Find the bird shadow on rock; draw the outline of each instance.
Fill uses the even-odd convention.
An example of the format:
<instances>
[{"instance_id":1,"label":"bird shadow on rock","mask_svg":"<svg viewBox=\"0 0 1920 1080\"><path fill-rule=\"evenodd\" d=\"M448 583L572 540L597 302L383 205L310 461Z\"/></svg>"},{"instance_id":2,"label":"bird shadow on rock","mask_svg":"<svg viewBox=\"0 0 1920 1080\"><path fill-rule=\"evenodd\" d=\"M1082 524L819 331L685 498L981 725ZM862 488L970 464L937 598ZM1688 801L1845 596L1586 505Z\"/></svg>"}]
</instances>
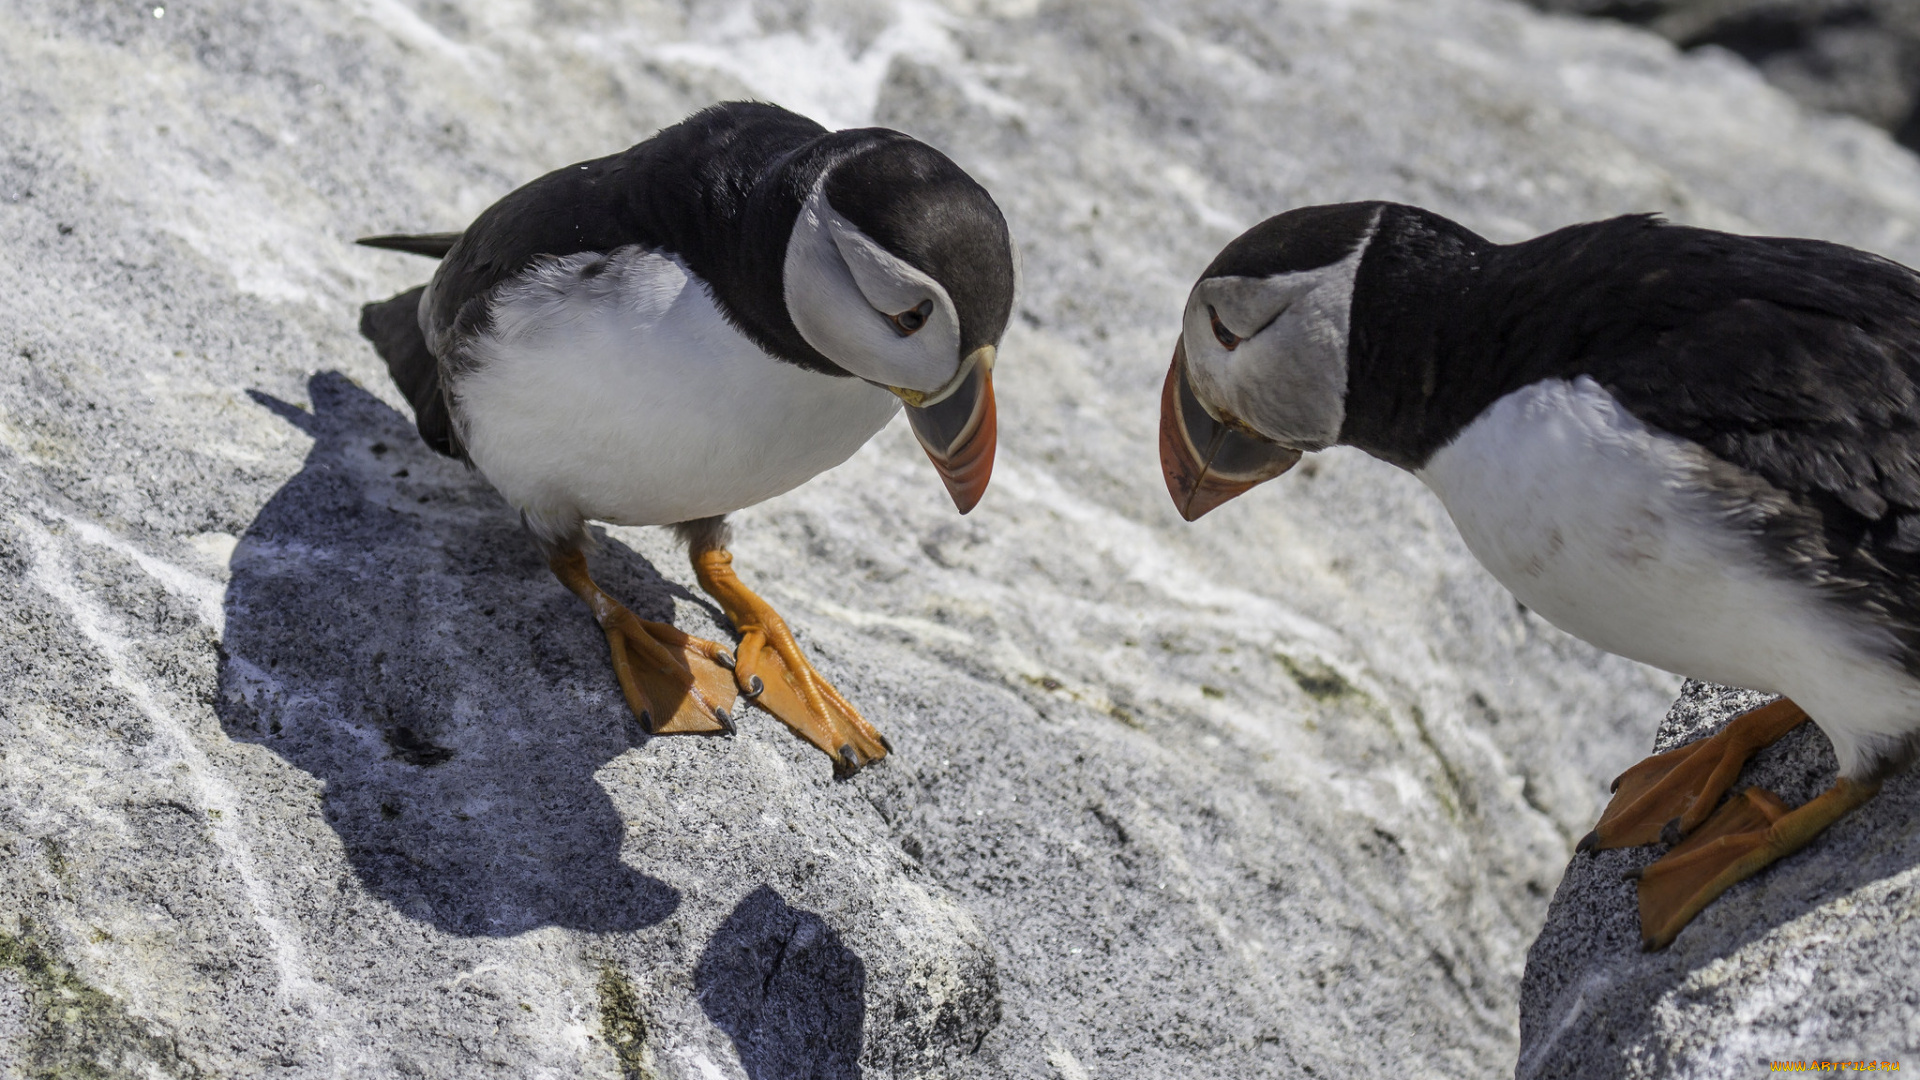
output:
<instances>
[{"instance_id":1,"label":"bird shadow on rock","mask_svg":"<svg viewBox=\"0 0 1920 1080\"><path fill-rule=\"evenodd\" d=\"M425 448L406 418L339 373L322 372L309 381L311 411L255 391L253 399L314 439L302 469L264 505L232 553L217 709L229 738L262 746L324 782L324 811L363 887L409 916L460 935L509 935L548 925L591 931L631 930L660 922L678 907L677 890L622 863L623 822L593 774L632 744L639 730L621 700L601 634L579 601L555 582L513 514L477 474ZM594 564L604 583L644 617L670 622L677 590L634 552L607 543Z\"/></svg>"},{"instance_id":2,"label":"bird shadow on rock","mask_svg":"<svg viewBox=\"0 0 1920 1080\"><path fill-rule=\"evenodd\" d=\"M1543 929L1530 950L1521 992L1521 1050L1517 1078L1678 1074L1683 1063L1661 1057L1676 1042L1659 1035L1675 1005L1696 1008L1746 992L1737 969L1769 960L1742 953L1751 945L1805 919L1810 940L1831 936L1833 918L1874 917L1857 904L1851 913L1824 909L1920 866L1920 834L1909 823L1920 818L1920 775L1910 769L1889 779L1876 797L1814 838L1810 845L1736 884L1705 908L1664 951L1642 952L1636 884L1623 875L1652 863L1669 849L1660 844L1575 855L1551 904ZM1732 790L1759 785L1798 807L1827 789L1837 777L1837 762L1826 735L1807 722L1749 760ZM1770 696L1689 681L1661 729L1655 753L1712 734L1739 713L1770 700ZM1761 952L1793 953L1799 947L1787 940Z\"/></svg>"},{"instance_id":3,"label":"bird shadow on rock","mask_svg":"<svg viewBox=\"0 0 1920 1080\"><path fill-rule=\"evenodd\" d=\"M865 1005L865 965L818 915L790 907L772 887L761 885L743 899L709 941L694 972L696 994L711 1021L729 1036L749 1080L856 1080L860 1077Z\"/></svg>"}]
</instances>

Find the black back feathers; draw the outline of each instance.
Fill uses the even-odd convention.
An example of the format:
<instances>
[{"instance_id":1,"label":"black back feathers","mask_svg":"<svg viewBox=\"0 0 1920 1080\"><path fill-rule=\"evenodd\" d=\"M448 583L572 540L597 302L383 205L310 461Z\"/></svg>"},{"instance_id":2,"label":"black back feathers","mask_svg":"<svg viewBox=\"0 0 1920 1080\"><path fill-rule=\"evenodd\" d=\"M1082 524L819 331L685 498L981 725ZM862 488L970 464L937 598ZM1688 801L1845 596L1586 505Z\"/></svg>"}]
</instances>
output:
<instances>
[{"instance_id":1,"label":"black back feathers","mask_svg":"<svg viewBox=\"0 0 1920 1080\"><path fill-rule=\"evenodd\" d=\"M1342 440L1414 469L1501 396L1543 379L1590 376L1644 422L1735 456L1742 468L1791 469L1790 454L1772 462L1756 447L1736 453L1729 433L1768 430L1768 446L1813 422L1885 428L1913 407L1913 381L1920 376L1920 276L1883 258L1819 241L1738 236L1665 223L1647 214L1565 228L1516 245L1494 245L1440 217L1409 207L1388 207L1360 265L1351 315L1348 414ZM1808 460L1826 460L1838 451L1809 450Z\"/></svg>"},{"instance_id":2,"label":"black back feathers","mask_svg":"<svg viewBox=\"0 0 1920 1080\"><path fill-rule=\"evenodd\" d=\"M828 134L816 123L771 105L734 103L709 108L618 154L561 168L513 191L480 215L450 252L435 282L429 318L437 331L477 331L487 324L484 303L494 288L540 259L640 245L677 254L705 281L742 330L778 355L815 366L828 365L793 329L780 302L779 259L768 260L745 233L781 224L754 212L769 198L761 193L770 173L802 146ZM790 230L799 202L790 195L771 200L790 205L784 228ZM772 253L784 250L785 231Z\"/></svg>"}]
</instances>

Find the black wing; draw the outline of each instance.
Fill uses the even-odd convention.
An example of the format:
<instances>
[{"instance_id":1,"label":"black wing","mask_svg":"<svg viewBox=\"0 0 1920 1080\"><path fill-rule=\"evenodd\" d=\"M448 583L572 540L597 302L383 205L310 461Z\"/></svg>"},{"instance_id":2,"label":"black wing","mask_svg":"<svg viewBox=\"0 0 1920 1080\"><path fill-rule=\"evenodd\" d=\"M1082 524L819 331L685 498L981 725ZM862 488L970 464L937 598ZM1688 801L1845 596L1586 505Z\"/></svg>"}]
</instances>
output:
<instances>
[{"instance_id":1,"label":"black wing","mask_svg":"<svg viewBox=\"0 0 1920 1080\"><path fill-rule=\"evenodd\" d=\"M1889 260L1817 241L1740 237L1665 226L1675 242L1659 267L1647 267L1628 310L1640 312L1639 331L1613 354L1591 354L1584 367L1628 409L1653 427L1689 439L1732 467L1716 479L1728 489L1731 510L1750 514L1776 558L1832 596L1879 612L1906 642L1908 666L1920 668L1920 399L1920 275Z\"/></svg>"}]
</instances>

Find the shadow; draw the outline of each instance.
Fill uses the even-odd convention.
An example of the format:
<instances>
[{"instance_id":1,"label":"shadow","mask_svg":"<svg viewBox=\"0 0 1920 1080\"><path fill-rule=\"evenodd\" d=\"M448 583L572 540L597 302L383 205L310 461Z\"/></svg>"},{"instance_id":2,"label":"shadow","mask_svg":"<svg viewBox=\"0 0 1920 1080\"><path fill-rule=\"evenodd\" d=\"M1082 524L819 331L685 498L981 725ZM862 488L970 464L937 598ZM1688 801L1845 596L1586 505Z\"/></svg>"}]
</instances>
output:
<instances>
[{"instance_id":1,"label":"shadow","mask_svg":"<svg viewBox=\"0 0 1920 1080\"><path fill-rule=\"evenodd\" d=\"M1700 912L1665 951L1642 953L1636 885L1622 875L1650 864L1668 849L1660 844L1575 855L1551 903L1543 929L1529 951L1521 992L1521 1049L1516 1078L1679 1074L1690 1059L1670 1057L1686 1041L1671 1030L1676 1012L1694 1011L1694 1021L1736 1029L1771 1018L1764 999L1742 986L1749 979L1769 982L1774 961L1805 968L1810 953L1823 971L1892 963L1913 947L1904 916L1890 920L1879 908L1878 894L1903 895L1920 860L1920 775L1910 769L1887 780L1879 795L1820 834L1808 846L1735 885ZM1798 807L1831 786L1838 772L1830 741L1809 722L1751 758L1733 788L1759 785ZM1843 984L1828 974L1787 996L1792 1019L1776 1028L1860 1032L1859 1014L1912 1017L1903 982L1885 979L1874 992ZM1735 716L1772 698L1688 680L1660 731L1652 752L1663 752L1717 731ZM1831 1048L1816 1038L1812 1049L1786 1040L1767 1051L1777 1057L1820 1056ZM1878 955L1849 954L1850 940L1882 943ZM1866 931L1844 931L1848 919L1873 919Z\"/></svg>"},{"instance_id":2,"label":"shadow","mask_svg":"<svg viewBox=\"0 0 1920 1080\"><path fill-rule=\"evenodd\" d=\"M857 1080L860 1076L865 1000L865 965L817 915L788 906L773 889L763 884L743 899L709 941L695 970L696 993L706 1014L731 1040L749 1080Z\"/></svg>"},{"instance_id":3,"label":"shadow","mask_svg":"<svg viewBox=\"0 0 1920 1080\"><path fill-rule=\"evenodd\" d=\"M509 935L548 925L592 931L629 930L657 923L677 908L678 892L622 863L623 821L593 774L638 735L608 665L604 638L579 602L554 581L515 517L478 475L424 447L407 419L338 373L320 373L309 381L312 412L255 391L253 399L314 439L303 467L261 510L233 551L216 711L229 738L263 746L324 783L323 809L363 887L410 916L461 935ZM630 550L608 543L594 563L602 581L644 617L670 621L675 590Z\"/></svg>"}]
</instances>

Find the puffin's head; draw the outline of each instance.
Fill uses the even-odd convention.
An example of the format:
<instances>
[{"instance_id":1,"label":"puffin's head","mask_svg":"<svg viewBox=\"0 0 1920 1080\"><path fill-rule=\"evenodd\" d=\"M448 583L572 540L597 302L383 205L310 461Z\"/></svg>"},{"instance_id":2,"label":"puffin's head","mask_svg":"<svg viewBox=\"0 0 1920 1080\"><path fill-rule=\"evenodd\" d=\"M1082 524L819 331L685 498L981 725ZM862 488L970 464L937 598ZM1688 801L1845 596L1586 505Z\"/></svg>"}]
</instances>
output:
<instances>
[{"instance_id":1,"label":"puffin's head","mask_svg":"<svg viewBox=\"0 0 1920 1080\"><path fill-rule=\"evenodd\" d=\"M1182 516L1189 521L1291 467L1305 453L1335 444L1344 423L1348 375L1349 314L1358 267L1382 211L1379 202L1299 208L1261 222L1225 247L1193 287L1185 309L1182 331L1163 390L1160 450L1167 486Z\"/></svg>"},{"instance_id":2,"label":"puffin's head","mask_svg":"<svg viewBox=\"0 0 1920 1080\"><path fill-rule=\"evenodd\" d=\"M1012 307L1015 275L1009 233L998 207L984 189L943 154L915 140L898 135L872 143L826 170L801 208L787 250L784 276L785 304L796 327L808 343L846 371L893 392L907 404L912 428L963 515L979 501L989 481L995 446L995 414L990 371Z\"/></svg>"}]
</instances>

